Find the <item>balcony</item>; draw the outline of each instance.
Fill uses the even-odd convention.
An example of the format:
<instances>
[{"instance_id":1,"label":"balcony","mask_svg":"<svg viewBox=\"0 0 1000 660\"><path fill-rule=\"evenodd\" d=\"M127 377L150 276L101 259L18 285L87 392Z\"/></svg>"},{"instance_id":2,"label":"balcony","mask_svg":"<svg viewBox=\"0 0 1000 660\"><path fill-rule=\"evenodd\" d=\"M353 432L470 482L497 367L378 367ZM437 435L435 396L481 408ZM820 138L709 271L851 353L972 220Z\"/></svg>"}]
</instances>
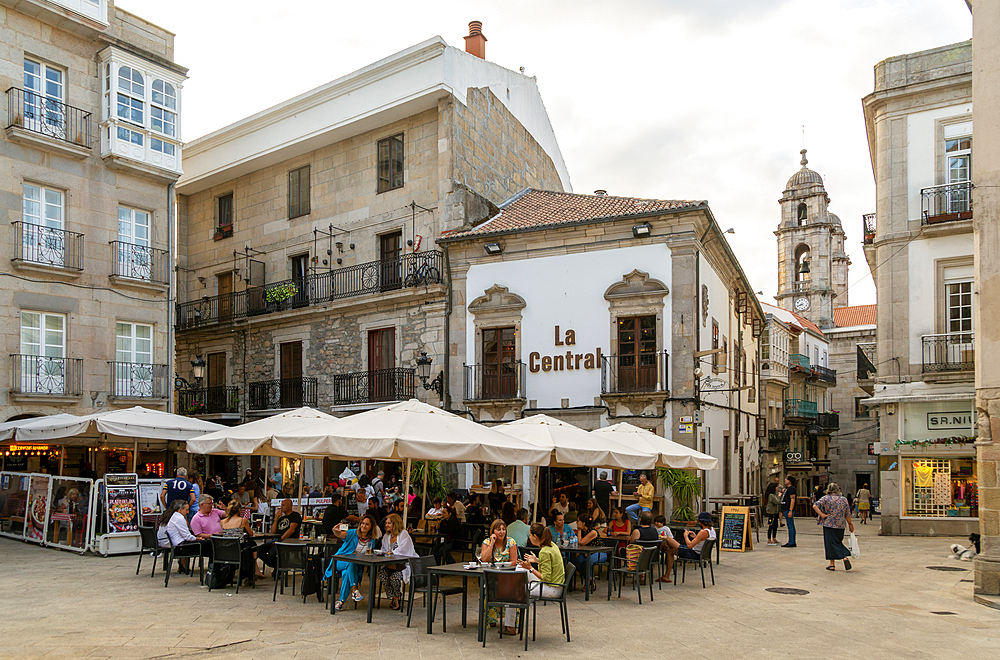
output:
<instances>
[{"instance_id":1,"label":"balcony","mask_svg":"<svg viewBox=\"0 0 1000 660\"><path fill-rule=\"evenodd\" d=\"M963 183L947 184L921 189L921 224L926 225L972 219L972 182L961 182Z\"/></svg>"},{"instance_id":2,"label":"balcony","mask_svg":"<svg viewBox=\"0 0 1000 660\"><path fill-rule=\"evenodd\" d=\"M791 431L783 429L770 429L768 432L768 448L774 450L786 449L789 445L791 440Z\"/></svg>"},{"instance_id":3,"label":"balcony","mask_svg":"<svg viewBox=\"0 0 1000 660\"><path fill-rule=\"evenodd\" d=\"M488 401L526 399L525 383L526 365L520 361L512 362L464 365L465 373L465 401Z\"/></svg>"},{"instance_id":4,"label":"balcony","mask_svg":"<svg viewBox=\"0 0 1000 660\"><path fill-rule=\"evenodd\" d=\"M793 369L797 367L811 372L810 364L808 356L801 354L789 354L789 366Z\"/></svg>"},{"instance_id":5,"label":"balcony","mask_svg":"<svg viewBox=\"0 0 1000 660\"><path fill-rule=\"evenodd\" d=\"M198 415L217 415L221 414L238 415L240 411L239 388L235 386L215 386L192 390L178 390L177 407L178 414L193 416Z\"/></svg>"},{"instance_id":6,"label":"balcony","mask_svg":"<svg viewBox=\"0 0 1000 660\"><path fill-rule=\"evenodd\" d=\"M168 366L163 364L138 363L115 361L110 361L111 379L111 385L110 396L114 398L165 399L168 395Z\"/></svg>"},{"instance_id":7,"label":"balcony","mask_svg":"<svg viewBox=\"0 0 1000 660\"><path fill-rule=\"evenodd\" d=\"M602 355L602 394L621 394L659 392L664 392L669 389L668 370L669 355L665 350L654 353L619 355Z\"/></svg>"},{"instance_id":8,"label":"balcony","mask_svg":"<svg viewBox=\"0 0 1000 660\"><path fill-rule=\"evenodd\" d=\"M169 253L165 250L119 241L111 241L112 276L128 280L165 285L169 283Z\"/></svg>"},{"instance_id":9,"label":"balcony","mask_svg":"<svg viewBox=\"0 0 1000 660\"><path fill-rule=\"evenodd\" d=\"M834 386L837 384L837 374L836 370L831 369L817 365L813 365L811 368L812 376L819 381Z\"/></svg>"},{"instance_id":10,"label":"balcony","mask_svg":"<svg viewBox=\"0 0 1000 660\"><path fill-rule=\"evenodd\" d=\"M414 368L392 368L333 375L333 405L349 405L384 402L402 401L414 398L415 394L416 373Z\"/></svg>"},{"instance_id":11,"label":"balcony","mask_svg":"<svg viewBox=\"0 0 1000 660\"><path fill-rule=\"evenodd\" d=\"M318 382L316 378L294 378L288 379L249 382L248 401L248 408L255 411L288 409L297 408L305 406L314 407L318 406Z\"/></svg>"},{"instance_id":12,"label":"balcony","mask_svg":"<svg viewBox=\"0 0 1000 660\"><path fill-rule=\"evenodd\" d=\"M213 324L279 312L290 309L322 305L337 300L371 294L376 294L443 283L442 271L443 255L439 250L407 254L399 258L375 261L311 275L298 279L281 281L221 296L205 297L200 300L176 304L176 329L187 330Z\"/></svg>"},{"instance_id":13,"label":"balcony","mask_svg":"<svg viewBox=\"0 0 1000 660\"><path fill-rule=\"evenodd\" d=\"M82 382L83 360L70 358L20 354L12 354L13 375L10 393L17 395L67 396L78 396L82 394Z\"/></svg>"},{"instance_id":14,"label":"balcony","mask_svg":"<svg viewBox=\"0 0 1000 660\"><path fill-rule=\"evenodd\" d=\"M29 264L78 271L83 271L83 234L17 221L13 223L15 231L14 246L15 254L14 263L21 265Z\"/></svg>"},{"instance_id":15,"label":"balcony","mask_svg":"<svg viewBox=\"0 0 1000 660\"><path fill-rule=\"evenodd\" d=\"M7 91L8 118L6 132L8 139L29 146L43 149L76 159L84 159L90 155L95 136L90 113L33 91L11 87Z\"/></svg>"},{"instance_id":16,"label":"balcony","mask_svg":"<svg viewBox=\"0 0 1000 660\"><path fill-rule=\"evenodd\" d=\"M876 213L867 213L862 216L863 220L863 245L873 245L876 233Z\"/></svg>"},{"instance_id":17,"label":"balcony","mask_svg":"<svg viewBox=\"0 0 1000 660\"><path fill-rule=\"evenodd\" d=\"M969 332L929 335L922 336L922 373L972 372L975 366L974 333Z\"/></svg>"},{"instance_id":18,"label":"balcony","mask_svg":"<svg viewBox=\"0 0 1000 660\"><path fill-rule=\"evenodd\" d=\"M826 413L819 413L817 416L817 423L822 429L829 430L839 430L839 413L832 413L828 412Z\"/></svg>"},{"instance_id":19,"label":"balcony","mask_svg":"<svg viewBox=\"0 0 1000 660\"><path fill-rule=\"evenodd\" d=\"M785 418L811 419L816 419L818 415L816 402L796 399L784 399L784 414Z\"/></svg>"}]
</instances>

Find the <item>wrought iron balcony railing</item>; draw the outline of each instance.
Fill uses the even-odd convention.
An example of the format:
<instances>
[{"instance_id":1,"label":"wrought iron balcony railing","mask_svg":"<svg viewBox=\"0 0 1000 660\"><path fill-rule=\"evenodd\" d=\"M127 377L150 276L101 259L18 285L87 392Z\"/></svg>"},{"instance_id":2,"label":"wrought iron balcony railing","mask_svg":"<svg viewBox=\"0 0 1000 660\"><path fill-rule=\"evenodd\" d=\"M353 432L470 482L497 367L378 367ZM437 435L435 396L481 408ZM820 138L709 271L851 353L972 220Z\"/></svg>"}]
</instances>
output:
<instances>
[{"instance_id":1,"label":"wrought iron balcony railing","mask_svg":"<svg viewBox=\"0 0 1000 660\"><path fill-rule=\"evenodd\" d=\"M839 413L825 412L827 413L818 413L817 420L818 425L824 429L831 430L835 430L839 429Z\"/></svg>"},{"instance_id":2,"label":"wrought iron balcony railing","mask_svg":"<svg viewBox=\"0 0 1000 660\"><path fill-rule=\"evenodd\" d=\"M877 361L876 352L876 343L871 342L857 344L857 381L863 381L872 379L877 373L876 365Z\"/></svg>"},{"instance_id":3,"label":"wrought iron balcony railing","mask_svg":"<svg viewBox=\"0 0 1000 660\"><path fill-rule=\"evenodd\" d=\"M963 332L931 335L922 336L922 369L924 373L935 372L950 372L973 371L975 366L974 332Z\"/></svg>"},{"instance_id":4,"label":"wrought iron balcony railing","mask_svg":"<svg viewBox=\"0 0 1000 660\"><path fill-rule=\"evenodd\" d=\"M21 354L12 354L13 370L11 392L17 394L29 394L75 396L82 394L82 381L83 359Z\"/></svg>"},{"instance_id":5,"label":"wrought iron balcony railing","mask_svg":"<svg viewBox=\"0 0 1000 660\"><path fill-rule=\"evenodd\" d=\"M305 406L314 407L318 406L318 382L316 378L293 378L287 379L260 381L249 383L248 396L248 409L253 410L274 410L301 407Z\"/></svg>"},{"instance_id":6,"label":"wrought iron balcony railing","mask_svg":"<svg viewBox=\"0 0 1000 660\"><path fill-rule=\"evenodd\" d=\"M922 189L921 194L922 224L931 224L968 219L972 219L972 182L963 182L952 184L940 185Z\"/></svg>"},{"instance_id":7,"label":"wrought iron balcony railing","mask_svg":"<svg viewBox=\"0 0 1000 660\"><path fill-rule=\"evenodd\" d=\"M791 438L791 431L783 429L770 429L768 432L768 445L770 449L786 448L790 444Z\"/></svg>"},{"instance_id":8,"label":"wrought iron balcony railing","mask_svg":"<svg viewBox=\"0 0 1000 660\"><path fill-rule=\"evenodd\" d=\"M812 365L811 370L813 375L817 380L831 385L836 386L837 382L837 374L836 370L831 369L818 365Z\"/></svg>"},{"instance_id":9,"label":"wrought iron balcony railing","mask_svg":"<svg viewBox=\"0 0 1000 660\"><path fill-rule=\"evenodd\" d=\"M344 405L407 400L415 396L416 373L414 368L394 368L333 375L333 405Z\"/></svg>"},{"instance_id":10,"label":"wrought iron balcony railing","mask_svg":"<svg viewBox=\"0 0 1000 660\"><path fill-rule=\"evenodd\" d=\"M335 300L375 293L382 293L406 288L442 283L443 254L439 251L427 251L347 267L323 273L312 274L302 278L280 281L242 291L176 304L176 325L178 330L191 329L214 323L244 319L250 316L269 314L289 309L323 304Z\"/></svg>"},{"instance_id":11,"label":"wrought iron balcony railing","mask_svg":"<svg viewBox=\"0 0 1000 660\"><path fill-rule=\"evenodd\" d=\"M511 399L526 399L525 383L526 365L522 361L511 362L464 365L465 373L465 401L477 401Z\"/></svg>"},{"instance_id":12,"label":"wrought iron balcony railing","mask_svg":"<svg viewBox=\"0 0 1000 660\"><path fill-rule=\"evenodd\" d=\"M613 394L651 392L661 392L669 389L668 370L669 354L665 351L635 355L602 355L602 394Z\"/></svg>"},{"instance_id":13,"label":"wrought iron balcony railing","mask_svg":"<svg viewBox=\"0 0 1000 660\"><path fill-rule=\"evenodd\" d=\"M119 241L111 241L112 275L130 279L166 284L169 282L169 255L167 251L155 248Z\"/></svg>"},{"instance_id":14,"label":"wrought iron balcony railing","mask_svg":"<svg viewBox=\"0 0 1000 660\"><path fill-rule=\"evenodd\" d=\"M13 223L15 230L14 248L15 252L15 261L60 267L79 271L83 269L83 234L17 221Z\"/></svg>"},{"instance_id":15,"label":"wrought iron balcony railing","mask_svg":"<svg viewBox=\"0 0 1000 660\"><path fill-rule=\"evenodd\" d=\"M876 233L876 213L867 213L862 216L863 220L863 245L871 245L874 241Z\"/></svg>"},{"instance_id":16,"label":"wrought iron balcony railing","mask_svg":"<svg viewBox=\"0 0 1000 660\"><path fill-rule=\"evenodd\" d=\"M800 367L806 370L811 370L808 356L801 354L789 354L789 367Z\"/></svg>"},{"instance_id":17,"label":"wrought iron balcony railing","mask_svg":"<svg viewBox=\"0 0 1000 660\"><path fill-rule=\"evenodd\" d=\"M67 142L90 149L95 136L90 113L33 91L12 87L7 90L8 121L7 128L14 126L51 138Z\"/></svg>"},{"instance_id":18,"label":"wrought iron balcony railing","mask_svg":"<svg viewBox=\"0 0 1000 660\"><path fill-rule=\"evenodd\" d=\"M152 398L157 399L168 398L168 367L164 364L137 363L116 361L109 361L111 372L111 388L110 393L111 397L134 398Z\"/></svg>"},{"instance_id":19,"label":"wrought iron balcony railing","mask_svg":"<svg viewBox=\"0 0 1000 660\"><path fill-rule=\"evenodd\" d=\"M192 390L178 390L177 406L178 414L188 415L219 414L225 413L237 415L240 411L240 403L239 388L235 386L215 386Z\"/></svg>"},{"instance_id":20,"label":"wrought iron balcony railing","mask_svg":"<svg viewBox=\"0 0 1000 660\"><path fill-rule=\"evenodd\" d=\"M784 399L784 416L787 418L816 418L818 414L816 402L796 399Z\"/></svg>"}]
</instances>

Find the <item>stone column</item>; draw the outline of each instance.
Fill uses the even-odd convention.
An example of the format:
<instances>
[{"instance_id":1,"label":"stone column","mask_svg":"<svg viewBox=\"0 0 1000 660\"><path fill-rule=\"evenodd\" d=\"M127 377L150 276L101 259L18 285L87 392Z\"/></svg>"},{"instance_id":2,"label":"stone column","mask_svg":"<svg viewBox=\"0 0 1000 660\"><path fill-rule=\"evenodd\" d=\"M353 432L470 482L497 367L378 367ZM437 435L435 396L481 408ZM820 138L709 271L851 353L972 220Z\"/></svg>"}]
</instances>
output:
<instances>
[{"instance_id":1,"label":"stone column","mask_svg":"<svg viewBox=\"0 0 1000 660\"><path fill-rule=\"evenodd\" d=\"M976 405L978 416L978 437L977 444L981 553L975 561L975 589L976 598L1000 595L1000 443L994 443L994 439L1000 439L1000 325L995 320L1000 309L1000 126L995 122L1000 104L1000 0L977 0L973 5L973 114L976 161L973 173L974 192L975 270L976 293L974 297L976 327L975 343Z\"/></svg>"}]
</instances>

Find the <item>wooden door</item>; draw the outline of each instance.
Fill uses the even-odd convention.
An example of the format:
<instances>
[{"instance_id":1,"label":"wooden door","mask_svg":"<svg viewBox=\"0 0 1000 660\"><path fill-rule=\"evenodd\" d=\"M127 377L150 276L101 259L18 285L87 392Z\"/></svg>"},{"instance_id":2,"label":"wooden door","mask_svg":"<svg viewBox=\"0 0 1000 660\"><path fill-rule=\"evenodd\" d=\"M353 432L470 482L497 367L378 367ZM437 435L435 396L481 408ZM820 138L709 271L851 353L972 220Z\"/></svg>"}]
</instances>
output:
<instances>
[{"instance_id":1,"label":"wooden door","mask_svg":"<svg viewBox=\"0 0 1000 660\"><path fill-rule=\"evenodd\" d=\"M372 402L396 400L395 373L395 328L385 328L368 331L368 400Z\"/></svg>"},{"instance_id":2,"label":"wooden door","mask_svg":"<svg viewBox=\"0 0 1000 660\"><path fill-rule=\"evenodd\" d=\"M218 299L218 312L220 321L227 321L231 319L233 310L233 272L225 272L217 275Z\"/></svg>"},{"instance_id":3,"label":"wooden door","mask_svg":"<svg viewBox=\"0 0 1000 660\"><path fill-rule=\"evenodd\" d=\"M517 392L517 366L515 362L515 329L511 327L484 329L482 336L482 396L486 399L513 398Z\"/></svg>"},{"instance_id":4,"label":"wooden door","mask_svg":"<svg viewBox=\"0 0 1000 660\"><path fill-rule=\"evenodd\" d=\"M205 394L207 412L212 413L226 412L228 404L226 397L226 383L227 379L226 368L226 352L208 353L207 368L207 388Z\"/></svg>"},{"instance_id":5,"label":"wooden door","mask_svg":"<svg viewBox=\"0 0 1000 660\"><path fill-rule=\"evenodd\" d=\"M380 236L380 287L382 291L391 290L401 288L403 279L401 258L402 252L402 232L398 231Z\"/></svg>"},{"instance_id":6,"label":"wooden door","mask_svg":"<svg viewBox=\"0 0 1000 660\"><path fill-rule=\"evenodd\" d=\"M296 408L303 406L302 351L302 342L289 342L280 344L280 408Z\"/></svg>"}]
</instances>

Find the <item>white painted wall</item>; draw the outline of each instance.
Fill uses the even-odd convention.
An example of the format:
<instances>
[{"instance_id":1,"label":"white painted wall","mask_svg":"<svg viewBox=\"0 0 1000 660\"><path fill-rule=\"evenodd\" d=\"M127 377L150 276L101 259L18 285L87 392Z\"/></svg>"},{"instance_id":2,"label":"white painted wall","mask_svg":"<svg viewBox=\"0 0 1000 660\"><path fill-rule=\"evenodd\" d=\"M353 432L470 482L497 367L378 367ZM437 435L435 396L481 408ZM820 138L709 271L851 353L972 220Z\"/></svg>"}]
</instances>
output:
<instances>
[{"instance_id":1,"label":"white painted wall","mask_svg":"<svg viewBox=\"0 0 1000 660\"><path fill-rule=\"evenodd\" d=\"M908 309L909 321L909 364L922 364L922 336L936 333L936 296L944 296L943 292L936 290L936 275L935 260L947 258L973 255L974 247L974 238L972 233L912 241L907 247L908 252L909 302Z\"/></svg>"},{"instance_id":2,"label":"white painted wall","mask_svg":"<svg viewBox=\"0 0 1000 660\"><path fill-rule=\"evenodd\" d=\"M907 115L907 219L919 220L921 212L921 189L942 183L936 179L936 141L935 128L937 120L965 117L972 122L972 103L965 103Z\"/></svg>"}]
</instances>

